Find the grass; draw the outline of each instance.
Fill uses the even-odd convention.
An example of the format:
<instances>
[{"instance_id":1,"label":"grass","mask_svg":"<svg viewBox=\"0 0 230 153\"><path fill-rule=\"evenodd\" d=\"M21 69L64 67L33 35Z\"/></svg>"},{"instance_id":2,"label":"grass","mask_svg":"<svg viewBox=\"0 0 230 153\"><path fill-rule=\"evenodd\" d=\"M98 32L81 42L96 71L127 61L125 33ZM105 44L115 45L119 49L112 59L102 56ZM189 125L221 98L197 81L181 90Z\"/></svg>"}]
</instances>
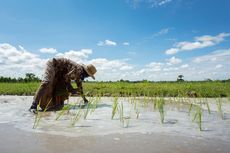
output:
<instances>
[{"instance_id":1,"label":"grass","mask_svg":"<svg viewBox=\"0 0 230 153\"><path fill-rule=\"evenodd\" d=\"M90 97L95 95L106 96L116 96L121 97L125 96L129 97L130 96L134 97L140 96L153 97L157 96L170 97L179 97L184 96L191 92L195 93L201 97L229 97L230 89L230 82L213 81L211 82L144 82L135 83L121 82L87 82L83 83L84 89L85 91L89 91L85 95ZM34 95L40 83L34 82L28 83L0 83L0 95Z\"/></svg>"}]
</instances>

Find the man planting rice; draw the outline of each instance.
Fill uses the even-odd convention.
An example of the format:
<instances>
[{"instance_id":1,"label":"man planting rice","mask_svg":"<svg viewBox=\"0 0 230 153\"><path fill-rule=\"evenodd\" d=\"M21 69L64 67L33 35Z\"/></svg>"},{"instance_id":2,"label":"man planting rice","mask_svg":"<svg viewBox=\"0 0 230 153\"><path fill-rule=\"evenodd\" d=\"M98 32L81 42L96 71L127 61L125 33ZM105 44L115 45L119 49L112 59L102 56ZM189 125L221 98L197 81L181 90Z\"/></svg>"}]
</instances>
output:
<instances>
[{"instance_id":1,"label":"man planting rice","mask_svg":"<svg viewBox=\"0 0 230 153\"><path fill-rule=\"evenodd\" d=\"M85 104L89 102L88 101L85 97L83 93L82 82L85 78L90 77L94 78L95 79L94 75L97 71L95 67L91 64L87 65L79 64L71 60L64 58L53 58L46 63L46 67L43 79L40 86L37 91L33 99L32 106L31 104L30 111L35 113L38 105L39 105L42 110L46 109L50 110L53 109L57 109L63 106L64 104L64 100L68 99L69 95L69 93L76 94L80 94L83 99ZM71 84L71 80L75 81L77 85L77 89L74 89Z\"/></svg>"}]
</instances>

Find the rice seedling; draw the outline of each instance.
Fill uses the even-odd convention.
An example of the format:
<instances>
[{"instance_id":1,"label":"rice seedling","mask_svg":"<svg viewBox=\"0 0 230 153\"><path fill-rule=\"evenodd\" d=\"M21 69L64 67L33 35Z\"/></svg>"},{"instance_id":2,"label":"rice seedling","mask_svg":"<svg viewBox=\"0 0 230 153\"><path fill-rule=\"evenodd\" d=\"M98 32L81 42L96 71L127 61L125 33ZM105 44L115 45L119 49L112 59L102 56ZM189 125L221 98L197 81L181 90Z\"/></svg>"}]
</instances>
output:
<instances>
[{"instance_id":1,"label":"rice seedling","mask_svg":"<svg viewBox=\"0 0 230 153\"><path fill-rule=\"evenodd\" d=\"M33 128L34 129L39 126L39 122L40 122L42 116L41 112L39 112L41 100L39 100L39 104L37 106L36 111L37 113L36 114L34 123ZM52 97L47 104L44 110L42 111L43 113L47 111L50 104L52 100Z\"/></svg>"},{"instance_id":2,"label":"rice seedling","mask_svg":"<svg viewBox=\"0 0 230 153\"><path fill-rule=\"evenodd\" d=\"M39 127L40 118L41 120L41 115L39 111L40 107L41 99L40 99L38 104L36 108L36 110L35 114L36 112L35 117L33 128L34 130L38 125Z\"/></svg>"},{"instance_id":3,"label":"rice seedling","mask_svg":"<svg viewBox=\"0 0 230 153\"><path fill-rule=\"evenodd\" d=\"M193 104L191 102L189 106L188 115L190 116L193 106Z\"/></svg>"},{"instance_id":4,"label":"rice seedling","mask_svg":"<svg viewBox=\"0 0 230 153\"><path fill-rule=\"evenodd\" d=\"M122 122L123 124L124 120L124 109L123 102L121 102L118 108L120 108L118 110L119 112L120 122Z\"/></svg>"},{"instance_id":5,"label":"rice seedling","mask_svg":"<svg viewBox=\"0 0 230 153\"><path fill-rule=\"evenodd\" d=\"M77 113L75 115L72 119L71 126L75 126L75 125L80 119L82 115L82 109L78 109Z\"/></svg>"},{"instance_id":6,"label":"rice seedling","mask_svg":"<svg viewBox=\"0 0 230 153\"><path fill-rule=\"evenodd\" d=\"M221 98L217 98L216 105L217 103L217 109L218 113L223 120L224 116L222 109L222 102Z\"/></svg>"},{"instance_id":7,"label":"rice seedling","mask_svg":"<svg viewBox=\"0 0 230 153\"><path fill-rule=\"evenodd\" d=\"M157 105L156 103L159 112L160 114L161 123L164 123L164 119L165 115L164 108L165 102L162 96L161 98L157 100Z\"/></svg>"},{"instance_id":8,"label":"rice seedling","mask_svg":"<svg viewBox=\"0 0 230 153\"><path fill-rule=\"evenodd\" d=\"M209 114L211 114L210 106L209 105L208 100L206 103L207 109Z\"/></svg>"},{"instance_id":9,"label":"rice seedling","mask_svg":"<svg viewBox=\"0 0 230 153\"><path fill-rule=\"evenodd\" d=\"M139 116L140 112L137 108L136 110L136 119L139 119Z\"/></svg>"},{"instance_id":10,"label":"rice seedling","mask_svg":"<svg viewBox=\"0 0 230 153\"><path fill-rule=\"evenodd\" d=\"M92 99L92 107L90 113L91 114L96 110L98 102L99 102L101 98L102 97L98 96L97 97Z\"/></svg>"},{"instance_id":11,"label":"rice seedling","mask_svg":"<svg viewBox=\"0 0 230 153\"><path fill-rule=\"evenodd\" d=\"M139 104L137 99L136 98L135 96L134 98L134 110L136 110L137 109Z\"/></svg>"},{"instance_id":12,"label":"rice seedling","mask_svg":"<svg viewBox=\"0 0 230 153\"><path fill-rule=\"evenodd\" d=\"M144 94L143 102L143 106L146 107L148 106L148 96L147 98Z\"/></svg>"},{"instance_id":13,"label":"rice seedling","mask_svg":"<svg viewBox=\"0 0 230 153\"><path fill-rule=\"evenodd\" d=\"M92 102L88 102L86 109L84 113L84 119L86 119L89 112L92 107Z\"/></svg>"},{"instance_id":14,"label":"rice seedling","mask_svg":"<svg viewBox=\"0 0 230 153\"><path fill-rule=\"evenodd\" d=\"M200 105L196 105L195 108L195 113L194 113L192 121L194 121L192 122L196 121L201 132L202 128L202 109Z\"/></svg>"},{"instance_id":15,"label":"rice seedling","mask_svg":"<svg viewBox=\"0 0 230 153\"><path fill-rule=\"evenodd\" d=\"M63 115L67 110L68 112L71 108L75 107L74 106L67 104L69 105L64 106L62 109L57 115L55 119L56 120L58 120L62 115L63 117Z\"/></svg>"},{"instance_id":16,"label":"rice seedling","mask_svg":"<svg viewBox=\"0 0 230 153\"><path fill-rule=\"evenodd\" d=\"M113 119L115 115L118 110L118 97L114 97L114 99L112 107L112 114L111 119Z\"/></svg>"}]
</instances>

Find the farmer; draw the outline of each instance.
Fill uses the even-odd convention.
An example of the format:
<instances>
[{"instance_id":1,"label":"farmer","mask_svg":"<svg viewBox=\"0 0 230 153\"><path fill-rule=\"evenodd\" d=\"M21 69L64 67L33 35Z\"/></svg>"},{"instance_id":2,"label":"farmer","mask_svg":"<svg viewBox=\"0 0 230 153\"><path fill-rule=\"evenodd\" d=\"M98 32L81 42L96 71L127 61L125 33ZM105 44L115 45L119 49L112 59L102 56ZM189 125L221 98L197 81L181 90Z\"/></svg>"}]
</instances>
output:
<instances>
[{"instance_id":1,"label":"farmer","mask_svg":"<svg viewBox=\"0 0 230 153\"><path fill-rule=\"evenodd\" d=\"M69 95L69 93L76 94L80 94L83 99L85 104L89 102L88 101L85 97L83 93L82 82L85 78L90 77L94 78L95 79L94 75L97 71L95 67L91 64L87 65L79 64L69 59L63 58L53 58L46 63L46 67L43 79L40 86L37 91L33 99L32 105L31 106L29 110L35 113L38 105L44 110L45 109L50 109L54 108L54 110L57 105L60 105L60 100L63 106L64 104L64 100L68 99ZM71 84L71 80L75 81L77 85L77 89L74 89ZM64 94L58 94L61 90Z\"/></svg>"}]
</instances>

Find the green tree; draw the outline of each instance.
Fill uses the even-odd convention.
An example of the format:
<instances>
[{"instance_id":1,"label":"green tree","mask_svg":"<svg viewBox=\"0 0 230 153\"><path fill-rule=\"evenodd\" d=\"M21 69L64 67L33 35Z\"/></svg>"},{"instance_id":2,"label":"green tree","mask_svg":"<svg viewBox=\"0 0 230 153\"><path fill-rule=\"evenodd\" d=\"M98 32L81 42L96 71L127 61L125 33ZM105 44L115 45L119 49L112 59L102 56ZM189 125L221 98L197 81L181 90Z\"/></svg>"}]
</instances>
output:
<instances>
[{"instance_id":1,"label":"green tree","mask_svg":"<svg viewBox=\"0 0 230 153\"><path fill-rule=\"evenodd\" d=\"M184 81L183 76L184 78L184 76L180 74L179 76L178 74L177 81Z\"/></svg>"}]
</instances>

